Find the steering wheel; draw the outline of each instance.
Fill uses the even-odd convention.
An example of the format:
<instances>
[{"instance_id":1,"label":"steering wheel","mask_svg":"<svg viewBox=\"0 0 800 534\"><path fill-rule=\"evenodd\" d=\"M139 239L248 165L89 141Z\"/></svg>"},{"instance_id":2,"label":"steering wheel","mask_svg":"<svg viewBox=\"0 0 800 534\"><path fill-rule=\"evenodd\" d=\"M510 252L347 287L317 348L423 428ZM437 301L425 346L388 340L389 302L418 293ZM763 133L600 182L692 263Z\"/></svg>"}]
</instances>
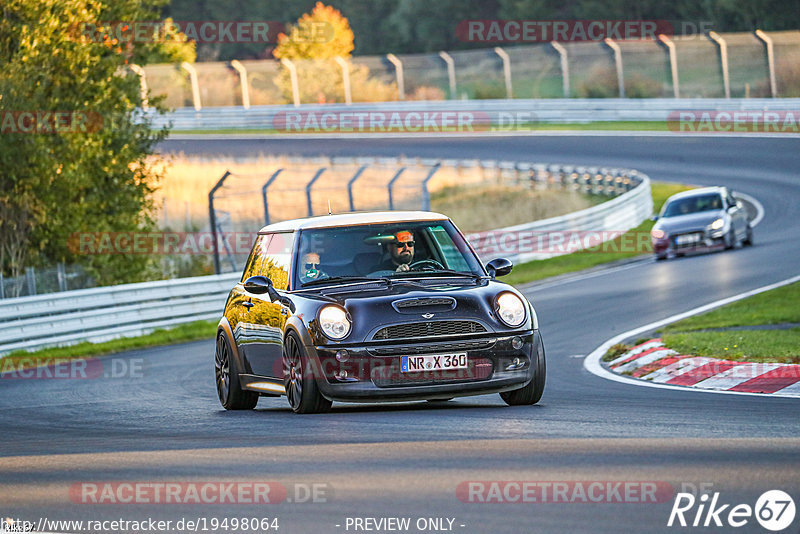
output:
<instances>
[{"instance_id":1,"label":"steering wheel","mask_svg":"<svg viewBox=\"0 0 800 534\"><path fill-rule=\"evenodd\" d=\"M437 261L432 259L426 259L422 260L416 261L409 264L409 270L426 270L419 267L427 265L433 268L429 270L439 269L443 270L445 269L443 265Z\"/></svg>"}]
</instances>

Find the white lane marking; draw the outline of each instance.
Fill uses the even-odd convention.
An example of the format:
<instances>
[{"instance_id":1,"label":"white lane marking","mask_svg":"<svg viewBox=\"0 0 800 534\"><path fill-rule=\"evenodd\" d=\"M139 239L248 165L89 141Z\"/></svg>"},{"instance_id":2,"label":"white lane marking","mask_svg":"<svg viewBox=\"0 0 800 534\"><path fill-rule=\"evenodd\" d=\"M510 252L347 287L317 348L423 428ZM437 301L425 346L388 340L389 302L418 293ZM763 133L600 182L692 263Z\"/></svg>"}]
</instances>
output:
<instances>
[{"instance_id":1,"label":"white lane marking","mask_svg":"<svg viewBox=\"0 0 800 534\"><path fill-rule=\"evenodd\" d=\"M757 211L756 217L751 221L751 227L754 227L759 224L764 217L765 211L762 204L758 200L751 196L737 191L734 196L739 197L746 201L754 205Z\"/></svg>"},{"instance_id":2,"label":"white lane marking","mask_svg":"<svg viewBox=\"0 0 800 534\"><path fill-rule=\"evenodd\" d=\"M691 387L654 383L615 374L602 366L601 359L610 347L627 339L643 333L651 331L666 325L757 294L800 281L800 274L781 281L707 304L679 314L674 315L622 333L606 341L598 347L584 359L584 368L591 373L599 377L617 382L646 387L720 394L745 395L764 397L780 397L793 398L797 395L783 395L780 391L770 394L765 394L719 390L696 389Z\"/></svg>"},{"instance_id":3,"label":"white lane marking","mask_svg":"<svg viewBox=\"0 0 800 534\"><path fill-rule=\"evenodd\" d=\"M595 130L539 130L533 131L499 132L411 132L337 133L291 134L275 133L242 133L228 134L212 133L170 134L168 139L179 140L193 140L197 139L214 140L278 139L407 139L430 138L471 138L494 137L657 137L690 137L767 138L771 139L790 138L800 138L800 134L791 133L729 132L675 132L653 131Z\"/></svg>"}]
</instances>

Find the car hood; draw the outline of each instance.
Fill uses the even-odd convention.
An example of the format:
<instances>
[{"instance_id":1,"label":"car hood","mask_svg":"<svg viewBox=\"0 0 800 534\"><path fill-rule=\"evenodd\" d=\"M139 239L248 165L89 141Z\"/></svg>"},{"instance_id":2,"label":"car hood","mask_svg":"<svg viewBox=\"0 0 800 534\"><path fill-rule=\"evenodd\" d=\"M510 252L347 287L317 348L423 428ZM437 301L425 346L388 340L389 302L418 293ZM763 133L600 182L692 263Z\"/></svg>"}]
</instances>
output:
<instances>
[{"instance_id":1,"label":"car hood","mask_svg":"<svg viewBox=\"0 0 800 534\"><path fill-rule=\"evenodd\" d=\"M724 216L725 214L724 210L714 210L695 213L660 219L654 227L664 231L668 234L672 234L703 230L715 220Z\"/></svg>"},{"instance_id":2,"label":"car hood","mask_svg":"<svg viewBox=\"0 0 800 534\"><path fill-rule=\"evenodd\" d=\"M377 330L392 324L449 320L473 320L482 324L488 332L517 330L530 327L531 317L520 328L510 329L498 321L494 309L495 296L504 291L511 291L524 299L520 293L508 285L494 280L475 280L454 278L439 281L427 279L419 283L408 281L395 281L389 286L363 288L359 289L357 285L346 288L327 288L319 293L305 294L304 298L319 299L320 304L334 300L348 311L355 329L346 341L370 340Z\"/></svg>"}]
</instances>

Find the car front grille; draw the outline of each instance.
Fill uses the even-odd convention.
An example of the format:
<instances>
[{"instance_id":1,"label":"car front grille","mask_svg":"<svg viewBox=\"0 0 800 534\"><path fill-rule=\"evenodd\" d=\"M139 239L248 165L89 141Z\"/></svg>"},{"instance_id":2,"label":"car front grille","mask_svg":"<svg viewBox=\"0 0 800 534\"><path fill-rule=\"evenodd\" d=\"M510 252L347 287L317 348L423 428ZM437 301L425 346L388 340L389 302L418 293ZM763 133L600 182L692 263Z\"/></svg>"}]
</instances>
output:
<instances>
[{"instance_id":1,"label":"car front grille","mask_svg":"<svg viewBox=\"0 0 800 534\"><path fill-rule=\"evenodd\" d=\"M372 369L371 378L374 385L381 388L396 387L434 385L445 383L464 383L480 381L490 379L493 373L493 364L491 360L486 358L469 358L467 369L458 369L443 371L430 371L410 373L401 372L398 365L388 365Z\"/></svg>"},{"instance_id":2,"label":"car front grille","mask_svg":"<svg viewBox=\"0 0 800 534\"><path fill-rule=\"evenodd\" d=\"M397 345L388 347L368 348L368 353L377 356L444 353L460 351L489 349L494 346L495 340L476 340L429 344L403 345Z\"/></svg>"},{"instance_id":3,"label":"car front grille","mask_svg":"<svg viewBox=\"0 0 800 534\"><path fill-rule=\"evenodd\" d=\"M451 320L447 321L435 321L411 323L400 324L387 327L381 329L373 336L373 340L382 340L416 338L435 336L449 336L454 335L483 333L487 331L481 324L473 321L459 320Z\"/></svg>"}]
</instances>

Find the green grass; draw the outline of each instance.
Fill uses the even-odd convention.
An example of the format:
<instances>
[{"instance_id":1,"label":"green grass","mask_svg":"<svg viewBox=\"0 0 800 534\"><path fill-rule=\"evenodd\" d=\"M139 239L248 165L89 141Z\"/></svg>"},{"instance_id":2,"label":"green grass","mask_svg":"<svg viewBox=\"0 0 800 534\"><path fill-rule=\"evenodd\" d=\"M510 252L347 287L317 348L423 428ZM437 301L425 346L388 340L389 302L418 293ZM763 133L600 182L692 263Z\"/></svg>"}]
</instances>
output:
<instances>
[{"instance_id":1,"label":"green grass","mask_svg":"<svg viewBox=\"0 0 800 534\"><path fill-rule=\"evenodd\" d=\"M663 332L686 332L704 329L750 325L762 325L786 323L800 323L800 282L774 289L697 316L688 318L664 327Z\"/></svg>"},{"instance_id":2,"label":"green grass","mask_svg":"<svg viewBox=\"0 0 800 534\"><path fill-rule=\"evenodd\" d=\"M64 360L103 355L116 353L133 349L154 347L203 339L213 339L216 332L217 321L197 321L180 325L168 330L162 328L144 336L122 338L100 343L93 343L85 342L69 346L48 348L31 352L21 351L15 351L0 359L3 365L11 365L21 361L33 363L37 361L48 363L54 360Z\"/></svg>"},{"instance_id":3,"label":"green grass","mask_svg":"<svg viewBox=\"0 0 800 534\"><path fill-rule=\"evenodd\" d=\"M738 361L766 363L791 363L800 364L800 327L786 330L740 330L717 332L672 333L663 335L662 339L668 347L680 353Z\"/></svg>"},{"instance_id":4,"label":"green grass","mask_svg":"<svg viewBox=\"0 0 800 534\"><path fill-rule=\"evenodd\" d=\"M582 270L618 260L629 258L652 252L648 235L654 223L650 220L646 220L638 226L614 240L593 249L588 249L557 257L541 260L535 260L514 266L513 272L501 280L512 285L517 285L571 272ZM692 188L686 185L657 182L651 182L651 188L654 206L654 210L658 212L668 197L674 194Z\"/></svg>"}]
</instances>

